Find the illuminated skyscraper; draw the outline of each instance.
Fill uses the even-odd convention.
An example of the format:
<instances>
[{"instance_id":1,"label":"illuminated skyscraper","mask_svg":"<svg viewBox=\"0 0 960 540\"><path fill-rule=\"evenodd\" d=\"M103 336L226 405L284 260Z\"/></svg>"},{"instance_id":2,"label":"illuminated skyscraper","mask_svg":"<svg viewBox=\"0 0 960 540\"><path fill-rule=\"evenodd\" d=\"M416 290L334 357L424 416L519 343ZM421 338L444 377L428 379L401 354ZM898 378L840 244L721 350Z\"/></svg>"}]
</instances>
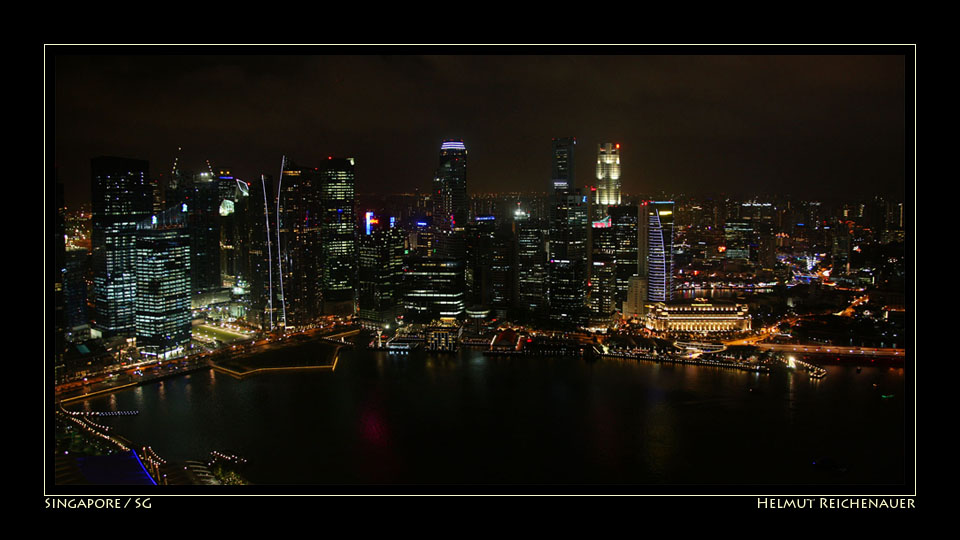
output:
<instances>
[{"instance_id":1,"label":"illuminated skyscraper","mask_svg":"<svg viewBox=\"0 0 960 540\"><path fill-rule=\"evenodd\" d=\"M648 300L652 302L669 302L672 298L673 246L673 217L674 203L670 201L652 201L645 205L647 222L647 244Z\"/></svg>"},{"instance_id":2,"label":"illuminated skyscraper","mask_svg":"<svg viewBox=\"0 0 960 540\"><path fill-rule=\"evenodd\" d=\"M610 322L614 312L620 305L616 302L617 292L616 276L617 260L617 249L615 232L609 215L602 220L593 222L591 227L592 237L592 250L590 262L590 275L588 281L589 306L591 313L591 323L599 327L604 326Z\"/></svg>"},{"instance_id":3,"label":"illuminated skyscraper","mask_svg":"<svg viewBox=\"0 0 960 540\"><path fill-rule=\"evenodd\" d=\"M136 290L136 224L151 215L153 200L151 187L148 181L148 165L146 161L114 157L100 157L92 160L92 253L94 317L96 327L106 338L121 335L132 336L135 329L134 317Z\"/></svg>"},{"instance_id":4,"label":"illuminated skyscraper","mask_svg":"<svg viewBox=\"0 0 960 540\"><path fill-rule=\"evenodd\" d=\"M189 213L189 234L191 245L191 286L193 294L221 289L222 285L220 251L221 242L220 233L221 226L220 215L220 198L219 183L208 171L193 175L192 181L186 189L185 200L172 202L168 201L169 207L186 202Z\"/></svg>"},{"instance_id":5,"label":"illuminated skyscraper","mask_svg":"<svg viewBox=\"0 0 960 540\"><path fill-rule=\"evenodd\" d=\"M564 191L569 190L571 186L574 186L574 175L575 171L574 152L576 141L576 137L565 137L552 139L552 155L551 184L554 191Z\"/></svg>"},{"instance_id":6,"label":"illuminated skyscraper","mask_svg":"<svg viewBox=\"0 0 960 540\"><path fill-rule=\"evenodd\" d=\"M448 230L466 227L468 214L468 204L466 184L467 160L467 151L462 140L458 139L447 139L442 142L437 172L434 181L435 204L434 209L434 225L441 229Z\"/></svg>"},{"instance_id":7,"label":"illuminated skyscraper","mask_svg":"<svg viewBox=\"0 0 960 540\"><path fill-rule=\"evenodd\" d=\"M540 220L532 219L526 212L518 211L514 218L514 226L516 241L516 284L515 305L522 312L529 314L539 314L546 308L546 274L547 268L546 249L546 234Z\"/></svg>"},{"instance_id":8,"label":"illuminated skyscraper","mask_svg":"<svg viewBox=\"0 0 960 540\"><path fill-rule=\"evenodd\" d=\"M391 324L400 313L401 299L401 281L403 274L404 238L405 234L399 226L390 224L394 222L393 218L386 219L375 216L373 212L365 212L364 229L360 235L359 250L358 318L363 322L380 326Z\"/></svg>"},{"instance_id":9,"label":"illuminated skyscraper","mask_svg":"<svg viewBox=\"0 0 960 540\"><path fill-rule=\"evenodd\" d=\"M184 204L173 207L158 215L154 215L137 224L138 232L136 246L136 310L135 314L137 345L143 354L160 359L183 355L189 345L191 338L190 274L190 244L186 224L187 208Z\"/></svg>"},{"instance_id":10,"label":"illuminated skyscraper","mask_svg":"<svg viewBox=\"0 0 960 540\"><path fill-rule=\"evenodd\" d=\"M353 158L328 158L318 169L321 190L322 218L322 260L323 310L324 314L341 315L353 315L356 310L357 262L357 240L358 234L356 216L355 177L355 163Z\"/></svg>"},{"instance_id":11,"label":"illuminated skyscraper","mask_svg":"<svg viewBox=\"0 0 960 540\"><path fill-rule=\"evenodd\" d=\"M278 259L278 276L273 277L274 293L279 289L278 304L273 308L276 324L283 324L287 329L307 326L313 323L322 313L321 271L323 267L321 249L321 226L324 215L324 208L320 199L321 191L319 175L315 169L300 166L284 158L281 177L277 189L276 215L271 225L275 230Z\"/></svg>"},{"instance_id":12,"label":"illuminated skyscraper","mask_svg":"<svg viewBox=\"0 0 960 540\"><path fill-rule=\"evenodd\" d=\"M405 321L426 323L441 318L457 318L463 316L465 312L464 276L463 261L435 257L425 258L414 257L405 260L403 273L404 305Z\"/></svg>"},{"instance_id":13,"label":"illuminated skyscraper","mask_svg":"<svg viewBox=\"0 0 960 540\"><path fill-rule=\"evenodd\" d=\"M595 204L599 206L612 206L621 204L621 182L620 147L620 143L603 143L598 146L598 153L596 171L597 194Z\"/></svg>"},{"instance_id":14,"label":"illuminated skyscraper","mask_svg":"<svg viewBox=\"0 0 960 540\"><path fill-rule=\"evenodd\" d=\"M579 189L574 188L574 160L575 138L571 138L554 139L552 151L552 181L554 188L550 203L550 214L547 272L547 302L550 319L557 323L571 325L585 324L587 315L588 241L588 200Z\"/></svg>"},{"instance_id":15,"label":"illuminated skyscraper","mask_svg":"<svg viewBox=\"0 0 960 540\"><path fill-rule=\"evenodd\" d=\"M608 207L608 215L612 227L615 240L616 270L616 303L618 307L627 300L630 279L634 276L640 275L640 263L641 251L640 246L642 242L640 222L642 215L638 206L634 204Z\"/></svg>"},{"instance_id":16,"label":"illuminated skyscraper","mask_svg":"<svg viewBox=\"0 0 960 540\"><path fill-rule=\"evenodd\" d=\"M556 195L552 211L553 219L550 232L548 270L548 293L549 317L556 322L566 324L581 325L586 322L587 258L588 200L578 189L564 192Z\"/></svg>"}]
</instances>

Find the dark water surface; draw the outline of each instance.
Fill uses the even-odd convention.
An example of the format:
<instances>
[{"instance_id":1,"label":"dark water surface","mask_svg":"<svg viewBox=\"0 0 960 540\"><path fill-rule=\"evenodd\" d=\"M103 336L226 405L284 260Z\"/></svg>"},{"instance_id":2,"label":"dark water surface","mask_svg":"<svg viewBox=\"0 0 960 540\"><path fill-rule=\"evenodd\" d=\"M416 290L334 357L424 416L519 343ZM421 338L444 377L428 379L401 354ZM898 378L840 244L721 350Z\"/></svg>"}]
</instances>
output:
<instances>
[{"instance_id":1,"label":"dark water surface","mask_svg":"<svg viewBox=\"0 0 960 540\"><path fill-rule=\"evenodd\" d=\"M904 372L903 368L827 366L828 376L819 381L785 369L766 375L715 368L607 359L591 362L576 358L488 357L468 349L456 355L413 354L399 357L376 351L342 349L336 371L263 374L240 380L210 370L72 404L71 409L140 411L140 415L106 419L116 432L137 444L150 445L169 462L205 458L211 450L239 454L250 462L244 476L256 484L897 484L905 480L905 417ZM311 354L312 343L288 350L290 354Z\"/></svg>"}]
</instances>

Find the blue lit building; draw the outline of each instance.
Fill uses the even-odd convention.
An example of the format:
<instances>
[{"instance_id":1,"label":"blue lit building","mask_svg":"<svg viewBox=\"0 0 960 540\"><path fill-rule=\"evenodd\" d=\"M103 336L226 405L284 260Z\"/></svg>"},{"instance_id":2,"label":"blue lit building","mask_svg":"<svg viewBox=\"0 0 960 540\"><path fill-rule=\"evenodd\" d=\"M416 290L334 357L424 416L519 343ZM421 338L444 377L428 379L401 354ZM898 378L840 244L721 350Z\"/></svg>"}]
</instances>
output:
<instances>
[{"instance_id":1,"label":"blue lit building","mask_svg":"<svg viewBox=\"0 0 960 540\"><path fill-rule=\"evenodd\" d=\"M670 201L651 201L645 205L647 224L647 265L648 279L647 283L648 291L648 302L669 302L672 298L673 281L672 277L673 269L673 218L674 202Z\"/></svg>"}]
</instances>

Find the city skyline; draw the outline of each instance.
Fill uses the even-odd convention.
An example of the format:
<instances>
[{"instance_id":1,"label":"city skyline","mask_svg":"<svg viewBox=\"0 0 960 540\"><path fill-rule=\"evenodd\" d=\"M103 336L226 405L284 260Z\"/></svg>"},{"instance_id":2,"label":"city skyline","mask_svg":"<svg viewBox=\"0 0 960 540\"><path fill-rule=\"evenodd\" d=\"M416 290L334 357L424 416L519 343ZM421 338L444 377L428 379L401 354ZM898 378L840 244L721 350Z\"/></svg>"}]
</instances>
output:
<instances>
[{"instance_id":1,"label":"city skyline","mask_svg":"<svg viewBox=\"0 0 960 540\"><path fill-rule=\"evenodd\" d=\"M536 56L450 55L404 56L365 56L323 55L331 49L317 48L317 55L282 56L283 48L265 49L271 56L171 56L110 54L111 48L94 50L105 55L58 55L52 69L56 82L49 111L54 114L54 160L70 207L88 202L89 158L100 155L116 155L150 161L155 175L166 174L176 157L183 168L229 167L248 181L273 171L284 154L312 163L330 155L356 158L358 193L430 190L437 144L449 138L462 139L471 152L470 193L505 191L547 192L551 182L550 139L572 135L584 150L607 141L621 144L623 194L660 192L785 193L814 198L845 197L864 192L904 197L906 61L903 55L764 55L746 46L743 55L717 55L709 48L692 49L701 56L644 55L644 47L625 49L637 56L540 55ZM575 164L579 184L594 176L592 159L580 159ZM204 47L186 51L203 55ZM843 53L843 47L823 51Z\"/></svg>"},{"instance_id":2,"label":"city skyline","mask_svg":"<svg viewBox=\"0 0 960 540\"><path fill-rule=\"evenodd\" d=\"M54 201L48 289L54 347L44 362L54 401L48 488L77 484L397 486L433 484L567 486L574 492L612 484L631 492L666 485L872 487L905 494L914 478L910 412L915 405L915 160L913 90L905 87L916 58L910 47L596 47L583 51L560 47L543 49L452 49L492 54L389 54L447 52L437 48L55 47L47 49L48 114L45 195Z\"/></svg>"}]
</instances>

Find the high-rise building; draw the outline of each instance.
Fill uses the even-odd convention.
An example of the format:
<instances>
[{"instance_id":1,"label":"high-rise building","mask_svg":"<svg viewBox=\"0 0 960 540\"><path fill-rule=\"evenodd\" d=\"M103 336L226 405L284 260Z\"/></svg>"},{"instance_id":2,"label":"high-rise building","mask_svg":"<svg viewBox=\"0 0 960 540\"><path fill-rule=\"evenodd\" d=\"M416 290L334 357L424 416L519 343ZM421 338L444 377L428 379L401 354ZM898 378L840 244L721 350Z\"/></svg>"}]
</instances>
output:
<instances>
[{"instance_id":1,"label":"high-rise building","mask_svg":"<svg viewBox=\"0 0 960 540\"><path fill-rule=\"evenodd\" d=\"M596 186L597 190L595 204L599 206L621 205L621 176L620 143L603 143L598 146L598 151L596 171Z\"/></svg>"},{"instance_id":2,"label":"high-rise building","mask_svg":"<svg viewBox=\"0 0 960 540\"><path fill-rule=\"evenodd\" d=\"M278 276L274 277L273 287L275 291L279 287L278 301L274 308L275 323L287 329L305 327L314 323L322 314L322 279L323 259L321 249L321 229L326 210L321 200L321 178L315 169L300 166L284 157L281 176L277 188L276 216L272 225L275 231Z\"/></svg>"},{"instance_id":3,"label":"high-rise building","mask_svg":"<svg viewBox=\"0 0 960 540\"><path fill-rule=\"evenodd\" d=\"M85 248L67 248L65 256L65 262L63 272L63 286L64 324L69 336L74 329L86 328L87 337L89 334L87 308L87 285L86 278L89 254Z\"/></svg>"},{"instance_id":4,"label":"high-rise building","mask_svg":"<svg viewBox=\"0 0 960 540\"><path fill-rule=\"evenodd\" d=\"M547 247L546 295L549 317L555 323L578 326L586 323L588 314L587 301L588 258L589 204L587 197L575 185L574 162L576 140L572 137L553 140L551 178L553 188L549 205L549 237Z\"/></svg>"},{"instance_id":5,"label":"high-rise building","mask_svg":"<svg viewBox=\"0 0 960 540\"><path fill-rule=\"evenodd\" d=\"M587 248L588 214L588 204L586 196L582 195L579 188L556 194L549 241L548 278L548 299L550 320L564 324L581 325L586 322L586 284L588 276L587 266L588 258Z\"/></svg>"},{"instance_id":6,"label":"high-rise building","mask_svg":"<svg viewBox=\"0 0 960 540\"><path fill-rule=\"evenodd\" d=\"M278 259L276 249L276 198L273 178L267 175L262 175L259 179L249 183L248 210L241 231L243 238L241 242L248 246L247 272L245 276L250 284L250 310L253 320L266 330L273 330L280 321L277 316L277 307L282 306L279 297L279 278Z\"/></svg>"},{"instance_id":7,"label":"high-rise building","mask_svg":"<svg viewBox=\"0 0 960 540\"><path fill-rule=\"evenodd\" d=\"M619 306L627 300L630 279L634 276L640 275L641 238L641 221L640 206L627 204L608 207L608 214L614 237L616 268L616 305Z\"/></svg>"},{"instance_id":8,"label":"high-rise building","mask_svg":"<svg viewBox=\"0 0 960 540\"><path fill-rule=\"evenodd\" d=\"M462 139L447 139L442 142L439 157L439 164L434 181L434 225L440 229L451 230L458 228L463 228L467 225L468 213L468 204L466 184L467 162L467 151Z\"/></svg>"},{"instance_id":9,"label":"high-rise building","mask_svg":"<svg viewBox=\"0 0 960 540\"><path fill-rule=\"evenodd\" d=\"M576 184L574 182L575 172L574 151L576 143L576 137L565 137L552 139L552 153L551 186L554 191L566 191Z\"/></svg>"},{"instance_id":10,"label":"high-rise building","mask_svg":"<svg viewBox=\"0 0 960 540\"><path fill-rule=\"evenodd\" d=\"M592 222L591 233L591 252L588 285L589 304L591 313L591 323L596 326L603 326L610 322L614 312L620 306L616 299L616 291L617 245L611 218L608 216L601 220Z\"/></svg>"},{"instance_id":11,"label":"high-rise building","mask_svg":"<svg viewBox=\"0 0 960 540\"><path fill-rule=\"evenodd\" d=\"M136 244L136 307L135 318L137 346L144 355L164 359L182 355L189 346L191 338L190 244L186 224L187 206L183 204L169 209L137 224L138 232Z\"/></svg>"},{"instance_id":12,"label":"high-rise building","mask_svg":"<svg viewBox=\"0 0 960 540\"><path fill-rule=\"evenodd\" d=\"M356 215L355 176L355 163L353 158L331 158L322 163L318 170L321 189L322 219L322 263L323 313L333 315L352 315L356 312L357 256L356 250L358 233Z\"/></svg>"},{"instance_id":13,"label":"high-rise building","mask_svg":"<svg viewBox=\"0 0 960 540\"><path fill-rule=\"evenodd\" d=\"M403 276L403 263L405 234L398 225L388 225L392 221L376 217L374 212L365 212L364 228L360 237L359 254L358 318L363 322L381 326L391 324L400 313L401 301L401 280Z\"/></svg>"},{"instance_id":14,"label":"high-rise building","mask_svg":"<svg viewBox=\"0 0 960 540\"><path fill-rule=\"evenodd\" d=\"M541 220L532 219L525 211L517 211L514 218L514 227L516 242L515 252L516 256L515 269L516 267L515 305L520 312L532 315L540 315L546 308L546 275L547 269L546 246L546 232Z\"/></svg>"},{"instance_id":15,"label":"high-rise building","mask_svg":"<svg viewBox=\"0 0 960 540\"><path fill-rule=\"evenodd\" d=\"M464 276L463 261L436 257L425 258L413 257L404 260L403 283L404 295L403 300L405 321L427 323L439 318L459 318L465 313Z\"/></svg>"},{"instance_id":16,"label":"high-rise building","mask_svg":"<svg viewBox=\"0 0 960 540\"><path fill-rule=\"evenodd\" d=\"M248 245L245 232L249 227L248 220L250 211L249 198L250 186L245 182L234 176L229 169L222 169L217 172L217 180L219 185L220 203L219 209L220 223L220 258L221 282L225 284L235 284L240 278L248 273Z\"/></svg>"},{"instance_id":17,"label":"high-rise building","mask_svg":"<svg viewBox=\"0 0 960 540\"><path fill-rule=\"evenodd\" d=\"M513 257L513 231L510 222L492 215L478 215L466 229L466 266L465 271L468 306L484 306L496 310L498 317L504 317L512 301L514 264Z\"/></svg>"},{"instance_id":18,"label":"high-rise building","mask_svg":"<svg viewBox=\"0 0 960 540\"><path fill-rule=\"evenodd\" d=\"M222 286L220 250L221 243L220 232L221 226L220 213L220 189L218 180L206 171L192 176L192 180L186 188L186 195L184 201L176 201L180 204L186 203L189 211L189 229L191 265L191 290L194 295L219 290ZM169 206L175 206L168 201Z\"/></svg>"},{"instance_id":19,"label":"high-rise building","mask_svg":"<svg viewBox=\"0 0 960 540\"><path fill-rule=\"evenodd\" d=\"M625 317L642 317L646 315L645 307L647 300L647 277L638 275L630 278L629 283L627 299L623 304L622 312Z\"/></svg>"},{"instance_id":20,"label":"high-rise building","mask_svg":"<svg viewBox=\"0 0 960 540\"><path fill-rule=\"evenodd\" d=\"M751 259L751 244L753 243L754 231L751 221L738 220L736 221L727 221L724 226L725 252L725 258L728 260L734 260L747 261Z\"/></svg>"},{"instance_id":21,"label":"high-rise building","mask_svg":"<svg viewBox=\"0 0 960 540\"><path fill-rule=\"evenodd\" d=\"M649 302L667 302L672 300L673 276L673 213L674 203L670 201L652 201L645 205L647 222L647 257L648 297Z\"/></svg>"},{"instance_id":22,"label":"high-rise building","mask_svg":"<svg viewBox=\"0 0 960 540\"><path fill-rule=\"evenodd\" d=\"M148 165L147 161L115 157L98 157L91 161L92 179L92 254L94 319L96 327L104 337L132 336L135 329L136 267L136 224L151 215L153 201L151 187L148 181Z\"/></svg>"}]
</instances>

